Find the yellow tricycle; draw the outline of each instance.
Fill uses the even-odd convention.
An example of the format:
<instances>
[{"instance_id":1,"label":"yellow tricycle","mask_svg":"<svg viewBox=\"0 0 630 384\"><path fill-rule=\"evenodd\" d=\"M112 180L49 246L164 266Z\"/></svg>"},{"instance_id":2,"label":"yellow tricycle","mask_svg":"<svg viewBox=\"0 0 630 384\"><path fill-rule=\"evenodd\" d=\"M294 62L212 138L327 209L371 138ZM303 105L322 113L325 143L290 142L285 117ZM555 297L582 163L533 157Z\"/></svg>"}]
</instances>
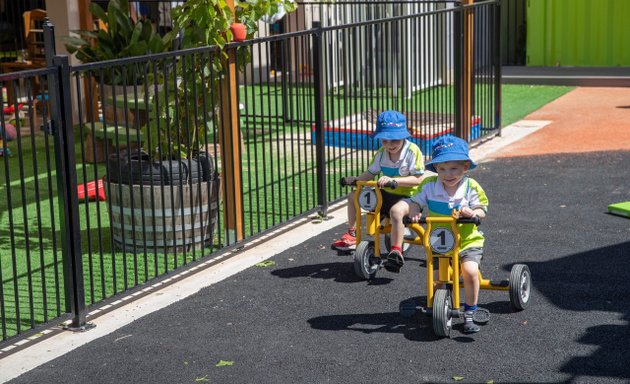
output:
<instances>
[{"instance_id":1,"label":"yellow tricycle","mask_svg":"<svg viewBox=\"0 0 630 384\"><path fill-rule=\"evenodd\" d=\"M460 218L455 210L450 217L422 217L418 223L413 223L409 217L404 218L405 230L403 250L407 250L412 244L423 246L425 250L427 270L427 307L419 307L402 303L399 312L404 316L411 316L419 310L432 317L433 328L436 335L442 337L449 337L454 318L463 318L463 311L460 306L460 290L463 286L460 273L459 254L460 237L458 224L481 224L480 218ZM388 217L381 218L382 195L376 181L358 181L349 185L343 178L341 184L355 186L354 199L357 223L356 234L357 246L353 257L354 272L361 278L368 280L373 278L384 264L380 251L381 235L384 235L385 248L389 249L389 235L391 231L391 225ZM531 272L525 264L515 264L511 269L509 280L501 280L497 281L485 279L479 271L480 289L508 291L512 307L517 310L523 310L528 306L531 296ZM484 309L479 309L475 312L474 321L481 324L489 321L489 312ZM386 186L393 189L397 187L397 183L393 181ZM365 212L365 222L362 226L362 212ZM436 267L433 259L439 260ZM433 277L437 269L437 280Z\"/></svg>"},{"instance_id":2,"label":"yellow tricycle","mask_svg":"<svg viewBox=\"0 0 630 384\"><path fill-rule=\"evenodd\" d=\"M453 318L463 318L464 312L460 306L460 289L463 285L460 273L459 247L460 241L459 224L471 224L480 225L479 217L469 218L460 218L454 209L452 215L444 217L423 217L415 224L407 217L402 221L414 232L422 235L410 242L423 245L426 255L426 270L427 306L423 308L401 304L400 311L403 316L411 316L419 309L426 314L432 317L433 332L440 337L450 337ZM509 280L495 281L483 278L480 270L479 275L480 289L509 291L510 302L515 310L523 310L528 306L531 296L531 273L526 264L515 264L511 270ZM489 321L489 312L481 307L475 312L474 321L478 323L484 323ZM434 270L437 270L437 278L434 278ZM437 260L437 269L434 261Z\"/></svg>"},{"instance_id":3,"label":"yellow tricycle","mask_svg":"<svg viewBox=\"0 0 630 384\"><path fill-rule=\"evenodd\" d=\"M376 181L356 181L348 184L343 177L341 181L341 186L355 186L354 196L354 202L356 214L356 239L357 245L353 255L354 261L354 270L358 277L369 280L375 277L379 269L384 266L385 258L381 257L381 241L384 241L386 250L390 248L391 242L390 238L391 228L389 217L381 215L382 197L381 190L378 186ZM423 228L418 226L418 232L414 233L406 227L403 242L403 253L407 250L413 242L417 243L421 239ZM393 180L384 187L394 189L399 185ZM366 213L364 228L361 224L363 212Z\"/></svg>"}]
</instances>

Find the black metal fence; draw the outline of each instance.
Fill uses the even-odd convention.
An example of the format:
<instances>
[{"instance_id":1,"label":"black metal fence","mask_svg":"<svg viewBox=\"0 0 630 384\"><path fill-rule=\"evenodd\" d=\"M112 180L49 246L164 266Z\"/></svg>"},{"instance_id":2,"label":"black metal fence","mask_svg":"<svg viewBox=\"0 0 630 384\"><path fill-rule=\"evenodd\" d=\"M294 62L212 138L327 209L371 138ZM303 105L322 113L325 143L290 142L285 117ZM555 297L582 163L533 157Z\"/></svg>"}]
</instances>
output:
<instances>
[{"instance_id":1,"label":"black metal fence","mask_svg":"<svg viewBox=\"0 0 630 384\"><path fill-rule=\"evenodd\" d=\"M377 114L385 109L400 109L408 118L412 138L428 157L433 140L444 134L461 134L460 125L470 118L469 142L498 133L500 127L499 10L497 1L485 1L463 9L458 3L432 9L412 8L395 16L385 12L371 20L326 26L316 19L310 29L229 44L223 53L212 46L121 60L70 66L67 58L48 51L48 68L1 75L3 111L0 186L6 198L0 202L0 301L2 341L35 329L52 320L71 319L74 326L84 325L89 309L130 289L140 289L218 251L230 249L306 215L327 213L329 203L341 200L348 191L338 186L339 177L363 172L378 146L370 137ZM466 73L464 12L472 12L476 21L471 56L473 64ZM239 70L235 87L228 86L229 75L218 64L228 52ZM471 103L471 116L463 116L463 103ZM465 96L465 80L473 86ZM47 29L50 50L53 30Z\"/></svg>"}]
</instances>

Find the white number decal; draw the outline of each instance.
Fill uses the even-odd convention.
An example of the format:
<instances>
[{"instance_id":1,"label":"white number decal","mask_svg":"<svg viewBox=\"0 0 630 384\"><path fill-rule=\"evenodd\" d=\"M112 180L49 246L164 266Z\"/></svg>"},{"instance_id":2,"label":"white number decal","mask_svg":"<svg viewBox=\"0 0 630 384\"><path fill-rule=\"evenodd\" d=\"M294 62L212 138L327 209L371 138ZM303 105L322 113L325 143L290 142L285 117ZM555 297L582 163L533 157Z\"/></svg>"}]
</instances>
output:
<instances>
[{"instance_id":1,"label":"white number decal","mask_svg":"<svg viewBox=\"0 0 630 384\"><path fill-rule=\"evenodd\" d=\"M359 206L364 210L369 212L373 212L377 205L377 196L374 188L367 187L362 189L359 198Z\"/></svg>"},{"instance_id":2,"label":"white number decal","mask_svg":"<svg viewBox=\"0 0 630 384\"><path fill-rule=\"evenodd\" d=\"M453 234L449 228L440 227L435 229L430 233L430 237L429 241L433 252L442 254L446 253L450 251L454 248L455 242L455 238Z\"/></svg>"}]
</instances>

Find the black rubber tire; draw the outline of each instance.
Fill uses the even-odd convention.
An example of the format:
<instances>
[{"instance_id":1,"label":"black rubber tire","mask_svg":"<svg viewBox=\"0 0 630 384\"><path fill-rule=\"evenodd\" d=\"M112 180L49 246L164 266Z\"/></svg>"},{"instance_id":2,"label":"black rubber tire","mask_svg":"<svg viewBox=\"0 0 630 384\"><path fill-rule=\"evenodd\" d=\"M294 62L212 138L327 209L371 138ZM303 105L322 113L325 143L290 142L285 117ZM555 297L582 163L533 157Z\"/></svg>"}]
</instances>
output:
<instances>
[{"instance_id":1,"label":"black rubber tire","mask_svg":"<svg viewBox=\"0 0 630 384\"><path fill-rule=\"evenodd\" d=\"M512 267L509 282L509 289L510 301L514 309L521 311L526 308L530 302L532 285L531 277L531 273L527 265L521 264L516 264Z\"/></svg>"},{"instance_id":2,"label":"black rubber tire","mask_svg":"<svg viewBox=\"0 0 630 384\"><path fill-rule=\"evenodd\" d=\"M170 185L193 184L214 179L214 165L211 157L203 152L191 159L152 161L150 157L146 152L136 151L122 151L111 155L108 161L108 181L126 184L159 185Z\"/></svg>"},{"instance_id":3,"label":"black rubber tire","mask_svg":"<svg viewBox=\"0 0 630 384\"><path fill-rule=\"evenodd\" d=\"M450 290L444 289L437 289L433 297L432 318L433 330L437 337L450 337L450 333L452 328L452 308L453 310L451 294Z\"/></svg>"},{"instance_id":4,"label":"black rubber tire","mask_svg":"<svg viewBox=\"0 0 630 384\"><path fill-rule=\"evenodd\" d=\"M368 280L372 279L376 274L379 268L380 263L375 254L373 241L361 241L357 246L353 256L354 262L354 270L357 276L363 279Z\"/></svg>"}]
</instances>

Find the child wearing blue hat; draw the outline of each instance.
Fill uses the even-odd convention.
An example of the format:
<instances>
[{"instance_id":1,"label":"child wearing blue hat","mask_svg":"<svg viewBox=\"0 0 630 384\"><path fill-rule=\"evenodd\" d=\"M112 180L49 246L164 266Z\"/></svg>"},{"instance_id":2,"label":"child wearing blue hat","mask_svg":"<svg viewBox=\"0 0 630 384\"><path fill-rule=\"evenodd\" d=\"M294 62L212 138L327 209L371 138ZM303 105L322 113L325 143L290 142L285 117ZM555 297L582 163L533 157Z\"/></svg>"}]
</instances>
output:
<instances>
[{"instance_id":1,"label":"child wearing blue hat","mask_svg":"<svg viewBox=\"0 0 630 384\"><path fill-rule=\"evenodd\" d=\"M419 192L407 200L411 205L408 216L416 223L422 214L430 216L450 216L453 209L458 210L461 217L474 217L485 218L489 201L482 187L473 179L467 176L467 172L477 166L469 156L467 143L463 140L453 136L443 136L434 143L431 161L426 164L427 169L437 173L437 176L426 177L421 184ZM464 281L465 295L464 333L471 333L477 332L481 329L473 322L473 315L477 307L479 287L478 273L483 251L484 239L483 235L474 224L458 224L461 238L460 251L461 270ZM403 260L387 260L402 266Z\"/></svg>"},{"instance_id":2,"label":"child wearing blue hat","mask_svg":"<svg viewBox=\"0 0 630 384\"><path fill-rule=\"evenodd\" d=\"M382 145L376 153L366 171L357 177L350 176L345 178L348 184L358 180L368 181L381 174L377 181L378 186L383 187L394 178L399 186L393 190L381 190L383 200L380 214L398 218L401 226L396 226L396 232L392 229L391 237L392 241L392 249L402 254L402 246L404 231L402 224L402 219L409 211L409 204L402 199L412 196L416 192L424 174L424 157L419 147L407 139L411 136L408 131L406 118L401 112L389 110L378 115L375 132L371 136L381 140ZM348 196L347 212L349 229L341 238L332 244L332 248L342 251L347 251L356 248L356 213L353 201L353 193Z\"/></svg>"}]
</instances>

